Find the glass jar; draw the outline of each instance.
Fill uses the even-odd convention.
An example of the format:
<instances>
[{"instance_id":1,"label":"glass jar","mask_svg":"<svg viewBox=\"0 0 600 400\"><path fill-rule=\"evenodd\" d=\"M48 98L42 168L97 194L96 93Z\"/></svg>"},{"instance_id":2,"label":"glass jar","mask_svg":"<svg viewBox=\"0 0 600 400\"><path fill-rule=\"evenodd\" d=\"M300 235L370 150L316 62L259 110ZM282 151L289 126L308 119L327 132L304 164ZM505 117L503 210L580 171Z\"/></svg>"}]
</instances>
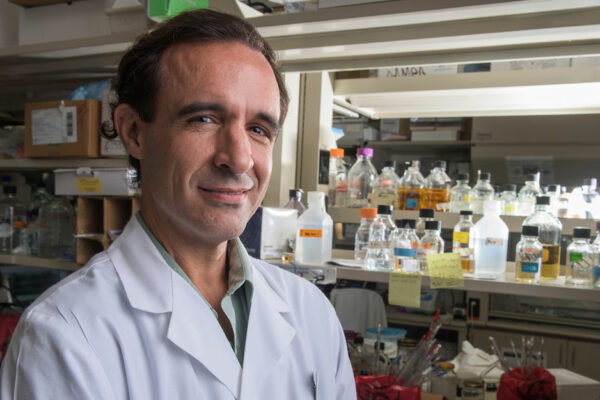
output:
<instances>
[{"instance_id":1,"label":"glass jar","mask_svg":"<svg viewBox=\"0 0 600 400\"><path fill-rule=\"evenodd\" d=\"M468 379L463 382L462 397L463 400L484 400L485 396L485 392L484 381L480 379Z\"/></svg>"}]
</instances>

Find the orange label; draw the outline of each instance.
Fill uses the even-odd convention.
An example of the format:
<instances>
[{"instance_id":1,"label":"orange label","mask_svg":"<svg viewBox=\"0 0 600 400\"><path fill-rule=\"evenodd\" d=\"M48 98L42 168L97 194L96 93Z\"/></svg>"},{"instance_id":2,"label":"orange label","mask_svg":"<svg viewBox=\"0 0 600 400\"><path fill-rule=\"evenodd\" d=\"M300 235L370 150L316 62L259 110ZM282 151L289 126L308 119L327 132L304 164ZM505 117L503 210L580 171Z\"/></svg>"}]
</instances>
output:
<instances>
[{"instance_id":1,"label":"orange label","mask_svg":"<svg viewBox=\"0 0 600 400\"><path fill-rule=\"evenodd\" d=\"M322 236L322 230L317 230L301 229L300 232L300 237L319 238L323 237Z\"/></svg>"},{"instance_id":2,"label":"orange label","mask_svg":"<svg viewBox=\"0 0 600 400\"><path fill-rule=\"evenodd\" d=\"M432 248L432 244L428 242L425 242L421 244L423 249L430 249Z\"/></svg>"},{"instance_id":3,"label":"orange label","mask_svg":"<svg viewBox=\"0 0 600 400\"><path fill-rule=\"evenodd\" d=\"M27 227L27 223L23 221L13 221L13 227L19 229L23 229Z\"/></svg>"}]
</instances>

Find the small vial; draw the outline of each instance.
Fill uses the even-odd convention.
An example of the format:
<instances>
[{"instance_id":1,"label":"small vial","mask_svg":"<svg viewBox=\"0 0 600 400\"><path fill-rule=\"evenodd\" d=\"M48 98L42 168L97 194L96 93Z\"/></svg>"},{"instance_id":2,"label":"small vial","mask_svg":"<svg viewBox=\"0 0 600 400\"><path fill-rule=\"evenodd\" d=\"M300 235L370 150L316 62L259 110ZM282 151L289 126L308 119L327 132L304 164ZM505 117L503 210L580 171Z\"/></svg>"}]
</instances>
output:
<instances>
[{"instance_id":1,"label":"small vial","mask_svg":"<svg viewBox=\"0 0 600 400\"><path fill-rule=\"evenodd\" d=\"M454 253L460 254L461 258L461 263L463 272L468 273L474 273L474 259L472 230L474 226L472 219L472 211L468 210L464 210L460 212L460 221L454 226L453 235L453 242L452 249Z\"/></svg>"},{"instance_id":2,"label":"small vial","mask_svg":"<svg viewBox=\"0 0 600 400\"><path fill-rule=\"evenodd\" d=\"M593 270L592 268L594 264L592 247L589 242L590 234L590 228L576 227L573 232L573 239L567 249L567 259L568 265L567 269L566 284L573 285L588 286L592 286L593 278Z\"/></svg>"},{"instance_id":3,"label":"small vial","mask_svg":"<svg viewBox=\"0 0 600 400\"><path fill-rule=\"evenodd\" d=\"M543 247L538 238L539 231L537 226L524 225L522 228L522 236L516 247L516 268L515 272L517 282L522 283L535 283L539 282L541 270L542 257Z\"/></svg>"}]
</instances>

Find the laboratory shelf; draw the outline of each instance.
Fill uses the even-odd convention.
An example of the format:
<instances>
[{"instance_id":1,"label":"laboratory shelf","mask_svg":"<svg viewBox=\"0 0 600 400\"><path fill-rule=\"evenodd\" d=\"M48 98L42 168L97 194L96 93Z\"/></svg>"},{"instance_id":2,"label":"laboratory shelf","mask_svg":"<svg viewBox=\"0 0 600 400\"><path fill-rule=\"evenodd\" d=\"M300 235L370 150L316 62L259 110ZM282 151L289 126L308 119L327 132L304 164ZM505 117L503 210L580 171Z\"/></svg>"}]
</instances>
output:
<instances>
[{"instance_id":1,"label":"laboratory shelf","mask_svg":"<svg viewBox=\"0 0 600 400\"><path fill-rule=\"evenodd\" d=\"M98 158L76 159L61 158L35 159L0 159L0 171L13 171L36 170L52 170L62 168L77 168L81 167L100 168L124 168L129 165L127 158Z\"/></svg>"},{"instance_id":2,"label":"laboratory shelf","mask_svg":"<svg viewBox=\"0 0 600 400\"><path fill-rule=\"evenodd\" d=\"M70 271L74 271L80 268L82 266L74 262L60 260L18 255L12 255L0 254L0 265L14 265L27 266L50 269L57 269Z\"/></svg>"}]
</instances>

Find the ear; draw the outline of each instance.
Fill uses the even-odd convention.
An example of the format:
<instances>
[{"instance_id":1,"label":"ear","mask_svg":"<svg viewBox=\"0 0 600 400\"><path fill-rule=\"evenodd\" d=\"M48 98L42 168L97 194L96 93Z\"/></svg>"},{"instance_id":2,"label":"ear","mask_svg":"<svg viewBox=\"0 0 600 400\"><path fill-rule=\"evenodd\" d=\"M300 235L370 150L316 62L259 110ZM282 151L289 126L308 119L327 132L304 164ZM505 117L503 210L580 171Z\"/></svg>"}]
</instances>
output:
<instances>
[{"instance_id":1,"label":"ear","mask_svg":"<svg viewBox=\"0 0 600 400\"><path fill-rule=\"evenodd\" d=\"M126 149L130 155L139 160L143 159L143 145L142 122L137 112L128 104L119 104L114 112L114 120L115 128L119 135Z\"/></svg>"}]
</instances>

